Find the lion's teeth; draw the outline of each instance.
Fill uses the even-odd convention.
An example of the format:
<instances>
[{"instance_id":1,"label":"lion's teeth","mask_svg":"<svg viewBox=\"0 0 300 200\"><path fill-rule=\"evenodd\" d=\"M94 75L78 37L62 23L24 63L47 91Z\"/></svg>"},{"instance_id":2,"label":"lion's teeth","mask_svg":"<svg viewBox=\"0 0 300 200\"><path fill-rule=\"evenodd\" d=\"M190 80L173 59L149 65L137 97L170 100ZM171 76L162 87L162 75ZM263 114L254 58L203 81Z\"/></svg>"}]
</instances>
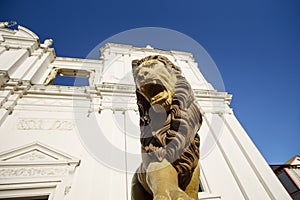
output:
<instances>
[{"instance_id":1,"label":"lion's teeth","mask_svg":"<svg viewBox=\"0 0 300 200\"><path fill-rule=\"evenodd\" d=\"M161 92L159 93L153 97L152 98L151 100L154 101L160 98L164 95L164 92Z\"/></svg>"},{"instance_id":2,"label":"lion's teeth","mask_svg":"<svg viewBox=\"0 0 300 200\"><path fill-rule=\"evenodd\" d=\"M152 104L154 104L160 102L160 101L168 98L168 93L165 91L161 92L160 93L156 95L152 98L151 99Z\"/></svg>"}]
</instances>

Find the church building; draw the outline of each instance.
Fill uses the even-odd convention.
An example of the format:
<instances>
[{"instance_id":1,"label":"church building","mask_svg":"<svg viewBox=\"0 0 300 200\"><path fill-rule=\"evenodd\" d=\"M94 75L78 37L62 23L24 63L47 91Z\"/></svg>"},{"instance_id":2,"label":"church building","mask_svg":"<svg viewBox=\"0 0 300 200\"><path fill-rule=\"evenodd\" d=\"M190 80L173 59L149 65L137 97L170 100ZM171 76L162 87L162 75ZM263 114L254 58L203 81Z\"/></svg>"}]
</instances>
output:
<instances>
[{"instance_id":1,"label":"church building","mask_svg":"<svg viewBox=\"0 0 300 200\"><path fill-rule=\"evenodd\" d=\"M181 67L182 72L191 85L203 116L203 123L199 133L201 139L200 150L200 181L199 200L287 200L291 198L239 122L230 106L232 95L215 90L202 74L192 54L188 52L156 50L150 47L140 48L129 45L113 44L109 43L101 47L99 60L60 57L55 54L51 39L41 42L36 34L21 25L16 31L4 27L0 28L0 199L23 200L33 199L44 200L94 200L98 199L113 200L119 199L131 200L131 178L141 162L139 133L139 116L130 61L152 55L163 55L176 65Z\"/></svg>"}]
</instances>

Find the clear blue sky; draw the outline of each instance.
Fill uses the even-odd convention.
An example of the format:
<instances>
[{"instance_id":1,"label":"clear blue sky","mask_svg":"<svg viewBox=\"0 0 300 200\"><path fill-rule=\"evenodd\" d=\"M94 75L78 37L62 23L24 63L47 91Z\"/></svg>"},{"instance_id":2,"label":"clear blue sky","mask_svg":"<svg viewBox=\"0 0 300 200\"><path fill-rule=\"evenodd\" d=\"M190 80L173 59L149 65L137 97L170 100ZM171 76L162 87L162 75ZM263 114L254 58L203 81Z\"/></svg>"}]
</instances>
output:
<instances>
[{"instance_id":1,"label":"clear blue sky","mask_svg":"<svg viewBox=\"0 0 300 200\"><path fill-rule=\"evenodd\" d=\"M285 162L295 155L300 154L300 39L300 0L254 0L250 1L232 0L212 0L208 1L198 0L179 1L175 0L160 0L144 1L140 0L82 1L65 1L61 0L43 1L34 0L30 1L0 0L0 21L13 20L35 32L39 36L41 41L47 38L53 38L57 56L77 57L84 58L94 47L106 39L120 32L139 27L162 27L176 30L189 36L201 44L215 61L222 76L225 86L225 90L233 95L232 107L237 117L268 162L273 164Z\"/></svg>"}]
</instances>

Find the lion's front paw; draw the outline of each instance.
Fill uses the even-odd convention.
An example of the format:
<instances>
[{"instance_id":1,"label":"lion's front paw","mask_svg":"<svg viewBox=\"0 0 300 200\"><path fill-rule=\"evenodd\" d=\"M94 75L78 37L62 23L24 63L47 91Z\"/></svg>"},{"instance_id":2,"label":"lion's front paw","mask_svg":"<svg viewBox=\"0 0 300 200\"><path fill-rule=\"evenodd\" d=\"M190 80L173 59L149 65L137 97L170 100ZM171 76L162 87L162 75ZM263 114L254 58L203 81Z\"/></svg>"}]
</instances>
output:
<instances>
[{"instance_id":1,"label":"lion's front paw","mask_svg":"<svg viewBox=\"0 0 300 200\"><path fill-rule=\"evenodd\" d=\"M169 199L174 200L191 200L193 199L189 197L186 193L181 190L178 190L170 192L170 196L171 198Z\"/></svg>"},{"instance_id":2,"label":"lion's front paw","mask_svg":"<svg viewBox=\"0 0 300 200\"><path fill-rule=\"evenodd\" d=\"M155 195L153 199L154 200L170 200L170 198L168 196L168 195L157 194L159 195Z\"/></svg>"},{"instance_id":3,"label":"lion's front paw","mask_svg":"<svg viewBox=\"0 0 300 200\"><path fill-rule=\"evenodd\" d=\"M165 194L158 194L154 196L153 200L191 200L193 199L189 197L186 193L179 189L179 190L169 192Z\"/></svg>"}]
</instances>

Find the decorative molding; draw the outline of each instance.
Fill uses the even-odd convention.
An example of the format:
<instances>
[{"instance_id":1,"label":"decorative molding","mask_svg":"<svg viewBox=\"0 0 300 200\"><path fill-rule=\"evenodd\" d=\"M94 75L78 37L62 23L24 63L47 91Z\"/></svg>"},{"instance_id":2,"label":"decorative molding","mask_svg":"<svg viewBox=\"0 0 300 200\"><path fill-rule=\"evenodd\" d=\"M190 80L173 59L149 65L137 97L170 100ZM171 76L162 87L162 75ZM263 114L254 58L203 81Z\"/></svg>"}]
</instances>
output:
<instances>
[{"instance_id":1,"label":"decorative molding","mask_svg":"<svg viewBox=\"0 0 300 200\"><path fill-rule=\"evenodd\" d=\"M9 77L7 73L7 71L0 71L0 86L4 85L9 79Z\"/></svg>"},{"instance_id":2,"label":"decorative molding","mask_svg":"<svg viewBox=\"0 0 300 200\"><path fill-rule=\"evenodd\" d=\"M124 112L127 111L133 111L137 112L138 111L138 107L136 106L125 107L124 105L124 107L118 106L111 106L107 105L109 106L100 106L99 108L99 112L101 112L103 110L112 110L113 112L118 111Z\"/></svg>"},{"instance_id":3,"label":"decorative molding","mask_svg":"<svg viewBox=\"0 0 300 200\"><path fill-rule=\"evenodd\" d=\"M28 118L20 118L17 123L17 129L20 130L73 130L74 126L74 124L73 120L61 119L46 119Z\"/></svg>"},{"instance_id":4,"label":"decorative molding","mask_svg":"<svg viewBox=\"0 0 300 200\"><path fill-rule=\"evenodd\" d=\"M19 25L18 28L19 31L25 33L30 37L28 38L31 38L35 40L39 40L39 37L33 32L27 28Z\"/></svg>"},{"instance_id":5,"label":"decorative molding","mask_svg":"<svg viewBox=\"0 0 300 200\"><path fill-rule=\"evenodd\" d=\"M69 171L70 170L66 167L63 167L59 166L57 167L31 167L11 168L5 168L1 167L0 170L0 177L3 178L30 177L42 177L47 176L45 177L54 176L64 176L68 175Z\"/></svg>"},{"instance_id":6,"label":"decorative molding","mask_svg":"<svg viewBox=\"0 0 300 200\"><path fill-rule=\"evenodd\" d=\"M65 197L70 191L71 190L71 186L69 185L70 186L66 186L64 192Z\"/></svg>"},{"instance_id":7,"label":"decorative molding","mask_svg":"<svg viewBox=\"0 0 300 200\"><path fill-rule=\"evenodd\" d=\"M46 155L35 150L35 151L30 152L26 154L19 156L18 159L23 160L33 161L40 160L48 160L48 156L46 156Z\"/></svg>"},{"instance_id":8,"label":"decorative molding","mask_svg":"<svg viewBox=\"0 0 300 200\"><path fill-rule=\"evenodd\" d=\"M28 50L30 54L36 49L38 48L39 44L37 39L26 37L11 35L2 35L2 36L4 40L0 45L6 48L7 49L26 49Z\"/></svg>"}]
</instances>

